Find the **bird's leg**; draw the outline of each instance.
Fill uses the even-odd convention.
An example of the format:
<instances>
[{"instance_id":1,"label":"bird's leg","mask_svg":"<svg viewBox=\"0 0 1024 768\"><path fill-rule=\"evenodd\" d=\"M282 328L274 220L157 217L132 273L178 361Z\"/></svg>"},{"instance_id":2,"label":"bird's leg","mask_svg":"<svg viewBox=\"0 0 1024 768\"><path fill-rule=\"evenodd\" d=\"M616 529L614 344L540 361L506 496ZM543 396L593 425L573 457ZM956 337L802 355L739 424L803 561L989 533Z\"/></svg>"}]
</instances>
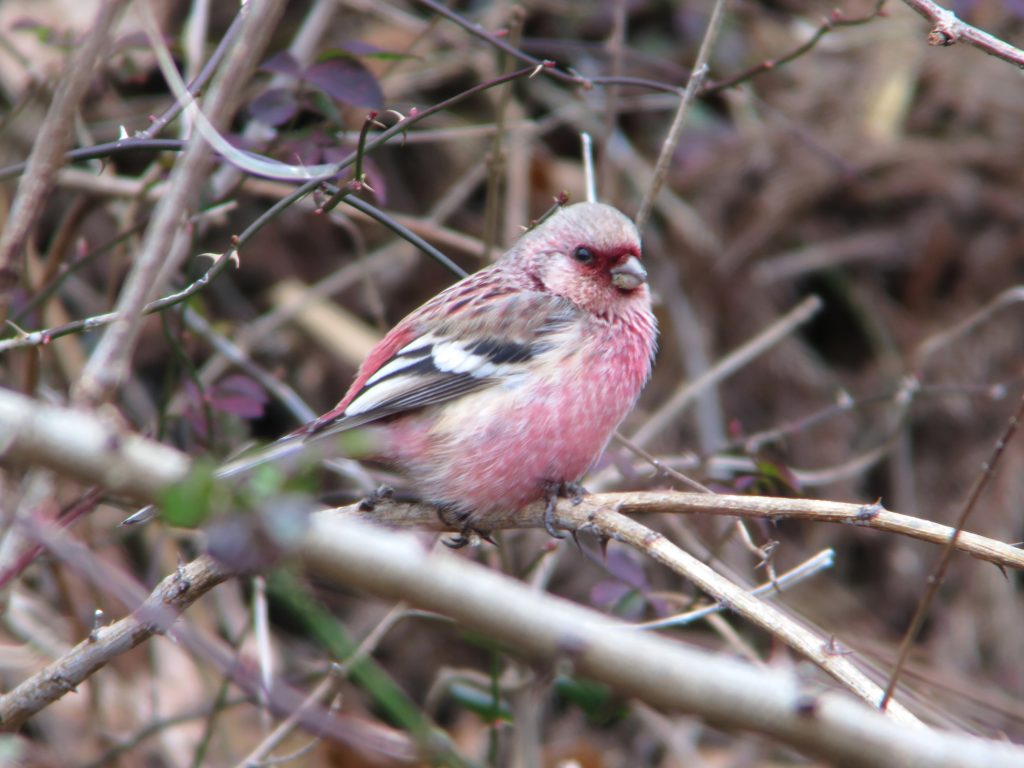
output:
<instances>
[{"instance_id":1,"label":"bird's leg","mask_svg":"<svg viewBox=\"0 0 1024 768\"><path fill-rule=\"evenodd\" d=\"M394 496L394 490L391 486L385 485L381 485L365 497L359 503L359 512L373 512L377 505L380 501L391 500Z\"/></svg>"},{"instance_id":2,"label":"bird's leg","mask_svg":"<svg viewBox=\"0 0 1024 768\"><path fill-rule=\"evenodd\" d=\"M544 487L547 499L547 504L544 515L544 526L548 533L557 540L566 538L565 534L559 533L555 526L556 521L555 516L558 498L569 498L574 506L579 504L588 492L582 485L576 482L554 481L548 481Z\"/></svg>"}]
</instances>

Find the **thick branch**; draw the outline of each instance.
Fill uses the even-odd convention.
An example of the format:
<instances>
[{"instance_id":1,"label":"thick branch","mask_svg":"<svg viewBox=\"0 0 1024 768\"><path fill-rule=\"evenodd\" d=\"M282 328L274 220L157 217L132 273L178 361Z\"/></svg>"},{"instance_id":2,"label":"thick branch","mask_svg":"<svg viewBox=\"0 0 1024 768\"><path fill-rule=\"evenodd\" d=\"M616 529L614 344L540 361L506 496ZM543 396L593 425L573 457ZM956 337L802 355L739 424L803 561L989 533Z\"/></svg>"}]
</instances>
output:
<instances>
[{"instance_id":1,"label":"thick branch","mask_svg":"<svg viewBox=\"0 0 1024 768\"><path fill-rule=\"evenodd\" d=\"M0 731L16 731L29 717L76 688L98 670L118 656L133 648L156 633L166 631L178 614L200 597L228 577L225 569L209 558L202 557L184 566L161 582L135 613L96 630L62 657L0 697Z\"/></svg>"},{"instance_id":2,"label":"thick branch","mask_svg":"<svg viewBox=\"0 0 1024 768\"><path fill-rule=\"evenodd\" d=\"M17 393L0 389L0 464L37 464L52 468L88 483L98 483L115 492L128 494L147 501L157 498L162 489L184 478L189 468L189 457L174 449L128 431L113 413L107 418L62 407L45 405Z\"/></svg>"},{"instance_id":3,"label":"thick branch","mask_svg":"<svg viewBox=\"0 0 1024 768\"><path fill-rule=\"evenodd\" d=\"M385 599L401 598L423 608L447 615L516 649L516 653L545 663L568 662L583 674L608 683L626 693L667 709L699 714L718 727L759 732L798 748L850 766L903 765L957 766L995 768L1020 764L1024 750L1009 744L907 727L837 694L813 695L802 692L794 675L754 667L653 635L638 633L604 615L543 593L461 558L443 553L430 554L419 539L386 531L333 514L316 515L300 552L319 577L341 586L359 588ZM173 616L226 576L222 568L202 557L165 579L136 613L106 627L0 699L0 715L4 729L16 728L30 715L73 689L109 660L166 627Z\"/></svg>"},{"instance_id":4,"label":"thick branch","mask_svg":"<svg viewBox=\"0 0 1024 768\"><path fill-rule=\"evenodd\" d=\"M751 666L653 635L640 634L606 616L561 599L541 593L479 565L445 553L430 553L417 538L382 534L378 529L330 515L318 515L302 549L307 564L320 576L336 584L359 588L385 599L403 599L419 607L446 615L516 650L517 654L548 662L569 661L577 671L659 707L698 714L718 727L756 731L842 764L852 766L904 765L1008 767L1024 761L1024 748L907 726L838 695L812 696L801 692L793 675Z\"/></svg>"}]
</instances>

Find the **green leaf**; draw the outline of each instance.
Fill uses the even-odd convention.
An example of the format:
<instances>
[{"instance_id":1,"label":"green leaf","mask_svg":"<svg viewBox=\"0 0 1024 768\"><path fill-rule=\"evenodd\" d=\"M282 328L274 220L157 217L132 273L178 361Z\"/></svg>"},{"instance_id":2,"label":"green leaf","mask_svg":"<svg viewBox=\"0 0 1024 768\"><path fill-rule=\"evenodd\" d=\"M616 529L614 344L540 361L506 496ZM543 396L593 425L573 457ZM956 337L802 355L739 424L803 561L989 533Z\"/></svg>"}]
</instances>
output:
<instances>
[{"instance_id":1,"label":"green leaf","mask_svg":"<svg viewBox=\"0 0 1024 768\"><path fill-rule=\"evenodd\" d=\"M438 732L417 706L395 682L390 675L371 658L367 657L348 668L347 673L350 679L370 696L390 720L406 730L421 743L433 759L444 765L459 766L466 765L443 734ZM269 594L302 625L306 632L318 642L339 662L344 662L355 652L358 646L342 623L308 594L288 571L278 568L269 575L267 582Z\"/></svg>"},{"instance_id":2,"label":"green leaf","mask_svg":"<svg viewBox=\"0 0 1024 768\"><path fill-rule=\"evenodd\" d=\"M456 682L450 686L449 693L454 701L470 711L476 714L489 724L499 720L512 723L513 717L507 702L503 698L496 703L490 690L482 690L478 687L466 683Z\"/></svg>"},{"instance_id":3,"label":"green leaf","mask_svg":"<svg viewBox=\"0 0 1024 768\"><path fill-rule=\"evenodd\" d=\"M622 718L629 712L628 704L616 696L608 686L594 681L561 675L555 678L554 688L557 694L567 701L579 707L594 724L604 725Z\"/></svg>"},{"instance_id":4,"label":"green leaf","mask_svg":"<svg viewBox=\"0 0 1024 768\"><path fill-rule=\"evenodd\" d=\"M195 462L193 468L185 479L167 489L163 494L159 504L164 519L169 525L190 528L196 528L206 520L210 513L212 493L215 485L214 468L212 462Z\"/></svg>"}]
</instances>

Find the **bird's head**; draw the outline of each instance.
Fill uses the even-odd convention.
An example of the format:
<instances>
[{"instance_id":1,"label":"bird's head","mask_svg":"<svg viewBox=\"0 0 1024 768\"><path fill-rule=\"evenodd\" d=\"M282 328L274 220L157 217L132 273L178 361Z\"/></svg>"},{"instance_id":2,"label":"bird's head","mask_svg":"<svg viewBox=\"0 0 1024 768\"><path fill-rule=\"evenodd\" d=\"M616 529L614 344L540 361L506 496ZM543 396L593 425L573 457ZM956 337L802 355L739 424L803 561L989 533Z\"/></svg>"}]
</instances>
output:
<instances>
[{"instance_id":1,"label":"bird's head","mask_svg":"<svg viewBox=\"0 0 1024 768\"><path fill-rule=\"evenodd\" d=\"M594 314L614 313L639 303L650 304L646 270L641 261L641 250L639 234L632 221L614 207L599 203L582 202L562 208L519 240L505 257L523 268L539 288L563 297Z\"/></svg>"}]
</instances>

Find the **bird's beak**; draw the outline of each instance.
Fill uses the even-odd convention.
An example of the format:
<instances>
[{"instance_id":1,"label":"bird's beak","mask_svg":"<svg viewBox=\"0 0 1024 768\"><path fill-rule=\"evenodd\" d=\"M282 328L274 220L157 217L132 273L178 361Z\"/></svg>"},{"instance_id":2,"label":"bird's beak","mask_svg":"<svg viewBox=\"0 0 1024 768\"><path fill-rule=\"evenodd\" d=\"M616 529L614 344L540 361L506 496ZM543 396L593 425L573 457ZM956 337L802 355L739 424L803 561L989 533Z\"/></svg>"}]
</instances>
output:
<instances>
[{"instance_id":1,"label":"bird's beak","mask_svg":"<svg viewBox=\"0 0 1024 768\"><path fill-rule=\"evenodd\" d=\"M640 261L636 256L630 256L624 263L617 267L613 268L610 272L613 285L619 289L629 291L634 290L647 281L647 273Z\"/></svg>"}]
</instances>

